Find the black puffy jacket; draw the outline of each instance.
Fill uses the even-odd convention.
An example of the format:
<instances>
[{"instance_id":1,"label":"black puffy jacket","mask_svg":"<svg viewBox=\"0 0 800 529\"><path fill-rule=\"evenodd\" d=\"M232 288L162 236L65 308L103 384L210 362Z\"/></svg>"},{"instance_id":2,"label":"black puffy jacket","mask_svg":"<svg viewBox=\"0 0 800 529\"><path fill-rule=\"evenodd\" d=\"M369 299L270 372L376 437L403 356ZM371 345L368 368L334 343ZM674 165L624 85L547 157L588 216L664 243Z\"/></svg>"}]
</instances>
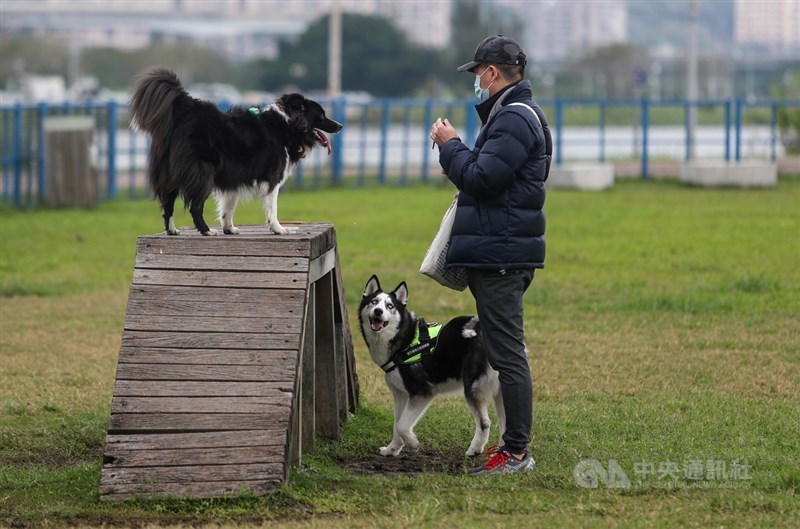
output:
<instances>
[{"instance_id":1,"label":"black puffy jacket","mask_svg":"<svg viewBox=\"0 0 800 529\"><path fill-rule=\"evenodd\" d=\"M533 100L529 81L523 81L475 107L484 123L472 151L458 139L452 139L443 145L440 152L440 163L449 178L460 191L447 261L448 266L497 270L543 268L545 256L545 182L550 164L546 144L552 145L545 115ZM520 101L536 110L538 121L527 108L509 104Z\"/></svg>"}]
</instances>

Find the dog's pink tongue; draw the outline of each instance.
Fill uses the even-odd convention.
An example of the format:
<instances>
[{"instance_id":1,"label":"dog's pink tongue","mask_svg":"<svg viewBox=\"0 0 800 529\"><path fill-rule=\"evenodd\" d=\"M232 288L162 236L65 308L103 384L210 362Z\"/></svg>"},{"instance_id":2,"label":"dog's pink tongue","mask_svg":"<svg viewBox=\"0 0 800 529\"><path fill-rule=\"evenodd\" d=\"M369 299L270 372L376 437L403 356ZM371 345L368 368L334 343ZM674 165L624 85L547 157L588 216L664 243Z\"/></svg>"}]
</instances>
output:
<instances>
[{"instance_id":1,"label":"dog's pink tongue","mask_svg":"<svg viewBox=\"0 0 800 529\"><path fill-rule=\"evenodd\" d=\"M384 327L384 323L382 320L378 319L374 319L371 323L371 327L373 331L380 331Z\"/></svg>"},{"instance_id":2,"label":"dog's pink tongue","mask_svg":"<svg viewBox=\"0 0 800 529\"><path fill-rule=\"evenodd\" d=\"M327 149L329 155L331 154L332 148L329 140L323 132L318 129L314 129L314 132L321 144L323 144Z\"/></svg>"}]
</instances>

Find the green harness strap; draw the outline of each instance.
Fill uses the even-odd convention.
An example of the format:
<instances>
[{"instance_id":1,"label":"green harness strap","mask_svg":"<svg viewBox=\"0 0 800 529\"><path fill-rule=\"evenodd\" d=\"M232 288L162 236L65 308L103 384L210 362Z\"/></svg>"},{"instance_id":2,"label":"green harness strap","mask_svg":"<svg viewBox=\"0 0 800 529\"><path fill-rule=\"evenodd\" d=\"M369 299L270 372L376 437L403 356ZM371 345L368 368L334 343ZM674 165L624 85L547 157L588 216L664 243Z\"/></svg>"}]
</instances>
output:
<instances>
[{"instance_id":1,"label":"green harness strap","mask_svg":"<svg viewBox=\"0 0 800 529\"><path fill-rule=\"evenodd\" d=\"M409 365L423 361L424 356L432 354L436 347L441 330L444 325L437 323L426 323L424 319L420 318L415 334L415 336L409 346L395 354L388 362L380 367L387 373L391 372L400 365Z\"/></svg>"}]
</instances>

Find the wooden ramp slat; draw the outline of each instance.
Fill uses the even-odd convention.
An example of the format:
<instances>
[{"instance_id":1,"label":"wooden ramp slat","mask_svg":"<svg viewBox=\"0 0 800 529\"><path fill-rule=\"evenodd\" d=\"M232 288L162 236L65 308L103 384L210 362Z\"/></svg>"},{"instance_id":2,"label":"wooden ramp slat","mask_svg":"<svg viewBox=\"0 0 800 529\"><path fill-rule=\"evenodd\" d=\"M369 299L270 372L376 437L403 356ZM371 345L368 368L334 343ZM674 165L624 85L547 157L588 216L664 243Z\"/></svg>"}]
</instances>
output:
<instances>
[{"instance_id":1,"label":"wooden ramp slat","mask_svg":"<svg viewBox=\"0 0 800 529\"><path fill-rule=\"evenodd\" d=\"M236 480L230 479L223 481L208 482L194 481L178 483L164 483L153 481L142 484L122 484L118 482L117 476L104 474L101 477L100 493L102 499L122 499L172 497L187 498L209 498L230 497L245 493L265 494L280 486L284 479L277 477L272 479L250 480Z\"/></svg>"},{"instance_id":2,"label":"wooden ramp slat","mask_svg":"<svg viewBox=\"0 0 800 529\"><path fill-rule=\"evenodd\" d=\"M196 316L169 316L133 315L129 314L125 322L125 329L135 331L173 331L186 332L193 331L205 333L209 332L232 333L300 333L300 324L296 319L255 317L251 315L237 317L229 316L225 317L211 316L200 319Z\"/></svg>"},{"instance_id":3,"label":"wooden ramp slat","mask_svg":"<svg viewBox=\"0 0 800 529\"><path fill-rule=\"evenodd\" d=\"M182 235L178 237L157 236L140 238L137 247L137 255L167 254L178 255L244 256L267 257L295 257L308 258L310 247L309 240L278 240L266 241L262 238L255 238L246 236L224 237L212 245L198 245L194 237L186 237Z\"/></svg>"},{"instance_id":4,"label":"wooden ramp slat","mask_svg":"<svg viewBox=\"0 0 800 529\"><path fill-rule=\"evenodd\" d=\"M111 454L116 450L130 451L135 450L159 450L168 447L176 449L268 446L282 446L285 442L286 430L251 430L247 431L200 432L180 433L108 435L106 442L106 455Z\"/></svg>"},{"instance_id":5,"label":"wooden ramp slat","mask_svg":"<svg viewBox=\"0 0 800 529\"><path fill-rule=\"evenodd\" d=\"M112 402L112 413L195 413L199 408L209 413L225 413L233 410L237 413L279 413L287 406L291 405L292 395L283 395L279 397L217 397L141 397L135 396L113 397Z\"/></svg>"},{"instance_id":6,"label":"wooden ramp slat","mask_svg":"<svg viewBox=\"0 0 800 529\"><path fill-rule=\"evenodd\" d=\"M204 286L200 287L173 285L133 285L130 291L129 299L150 302L157 301L178 302L222 303L274 305L280 303L290 306L295 306L298 302L302 304L305 292L296 288L290 289L267 289L263 286L258 288L246 288L214 287ZM222 314L221 310L216 314ZM258 313L266 316L266 313Z\"/></svg>"},{"instance_id":7,"label":"wooden ramp slat","mask_svg":"<svg viewBox=\"0 0 800 529\"><path fill-rule=\"evenodd\" d=\"M265 270L280 270L286 272L303 272L308 270L308 258L279 257L239 256L193 256L157 253L138 255L135 262L136 267L142 269L193 270L229 271L252 272L261 272Z\"/></svg>"},{"instance_id":8,"label":"wooden ramp slat","mask_svg":"<svg viewBox=\"0 0 800 529\"><path fill-rule=\"evenodd\" d=\"M241 349L298 349L300 334L274 334L259 332L251 333L205 332L174 332L170 331L156 332L127 330L123 335L122 345L129 347L174 347L190 349L197 348L228 349L236 348Z\"/></svg>"},{"instance_id":9,"label":"wooden ramp slat","mask_svg":"<svg viewBox=\"0 0 800 529\"><path fill-rule=\"evenodd\" d=\"M219 465L272 463L281 463L284 456L281 450L268 450L265 446L235 447L165 449L159 450L130 450L110 449L106 451L105 466L111 468L170 466Z\"/></svg>"},{"instance_id":10,"label":"wooden ramp slat","mask_svg":"<svg viewBox=\"0 0 800 529\"><path fill-rule=\"evenodd\" d=\"M184 483L188 481L210 481L207 466L203 465L195 466L170 466L113 468L105 467L102 472L103 475L121 484L143 484L155 482L170 483ZM265 480L281 478L283 469L281 463L253 463L255 464L215 465L214 470L214 481L229 480Z\"/></svg>"},{"instance_id":11,"label":"wooden ramp slat","mask_svg":"<svg viewBox=\"0 0 800 529\"><path fill-rule=\"evenodd\" d=\"M119 356L100 487L102 499L169 496L188 497L215 497L236 495L244 491L265 494L286 481L291 465L300 461L303 450L312 450L314 432L336 438L340 423L357 401L358 385L333 227L329 224L288 224L293 233L276 237L264 226L241 226L239 236L203 237L186 228L180 236L153 235L139 238ZM321 366L326 373L313 373L314 364Z\"/></svg>"},{"instance_id":12,"label":"wooden ramp slat","mask_svg":"<svg viewBox=\"0 0 800 529\"><path fill-rule=\"evenodd\" d=\"M133 283L142 285L201 286L238 288L292 288L305 289L307 282L307 273L301 272L276 272L272 273L258 272L248 272L177 270L149 269L136 268L134 272Z\"/></svg>"},{"instance_id":13,"label":"wooden ramp slat","mask_svg":"<svg viewBox=\"0 0 800 529\"><path fill-rule=\"evenodd\" d=\"M285 364L295 362L297 358L297 352L292 350L226 349L195 349L121 346L118 362L145 364L149 363L176 364L232 365L274 366L279 367Z\"/></svg>"},{"instance_id":14,"label":"wooden ramp slat","mask_svg":"<svg viewBox=\"0 0 800 529\"><path fill-rule=\"evenodd\" d=\"M278 382L294 377L296 371L294 366L277 367L271 366L236 365L232 366L218 365L186 365L164 364L122 364L118 364L117 375L117 380L152 380L175 381L188 380L205 381L254 381Z\"/></svg>"},{"instance_id":15,"label":"wooden ramp slat","mask_svg":"<svg viewBox=\"0 0 800 529\"><path fill-rule=\"evenodd\" d=\"M238 382L194 381L172 381L168 384L158 380L119 380L115 384L114 395L119 397L132 396L177 397L225 396L234 397L252 396L276 398L280 399L287 395L291 395L293 389L286 381L268 382Z\"/></svg>"},{"instance_id":16,"label":"wooden ramp slat","mask_svg":"<svg viewBox=\"0 0 800 529\"><path fill-rule=\"evenodd\" d=\"M277 409L272 413L112 413L109 428L110 432L123 432L146 431L154 432L249 430L264 428L287 428L289 421L290 406L281 409Z\"/></svg>"}]
</instances>

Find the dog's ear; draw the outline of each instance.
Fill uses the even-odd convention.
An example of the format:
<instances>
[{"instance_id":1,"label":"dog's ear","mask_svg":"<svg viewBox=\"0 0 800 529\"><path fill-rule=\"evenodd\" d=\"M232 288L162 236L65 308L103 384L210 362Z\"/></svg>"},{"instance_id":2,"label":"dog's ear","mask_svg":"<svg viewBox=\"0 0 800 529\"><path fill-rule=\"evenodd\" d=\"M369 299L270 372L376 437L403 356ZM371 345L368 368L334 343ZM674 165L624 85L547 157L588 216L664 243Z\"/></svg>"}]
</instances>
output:
<instances>
[{"instance_id":1,"label":"dog's ear","mask_svg":"<svg viewBox=\"0 0 800 529\"><path fill-rule=\"evenodd\" d=\"M292 94L287 94L282 97L282 101L288 111L289 110L294 111L298 113L305 111L305 106L306 98L300 94L296 93L290 93Z\"/></svg>"},{"instance_id":2,"label":"dog's ear","mask_svg":"<svg viewBox=\"0 0 800 529\"><path fill-rule=\"evenodd\" d=\"M408 299L408 288L405 282L401 282L392 293L393 293L397 300L403 305L407 305Z\"/></svg>"},{"instance_id":3,"label":"dog's ear","mask_svg":"<svg viewBox=\"0 0 800 529\"><path fill-rule=\"evenodd\" d=\"M372 296L378 292L382 290L377 276L373 275L366 284L364 292L364 297L368 297Z\"/></svg>"}]
</instances>

